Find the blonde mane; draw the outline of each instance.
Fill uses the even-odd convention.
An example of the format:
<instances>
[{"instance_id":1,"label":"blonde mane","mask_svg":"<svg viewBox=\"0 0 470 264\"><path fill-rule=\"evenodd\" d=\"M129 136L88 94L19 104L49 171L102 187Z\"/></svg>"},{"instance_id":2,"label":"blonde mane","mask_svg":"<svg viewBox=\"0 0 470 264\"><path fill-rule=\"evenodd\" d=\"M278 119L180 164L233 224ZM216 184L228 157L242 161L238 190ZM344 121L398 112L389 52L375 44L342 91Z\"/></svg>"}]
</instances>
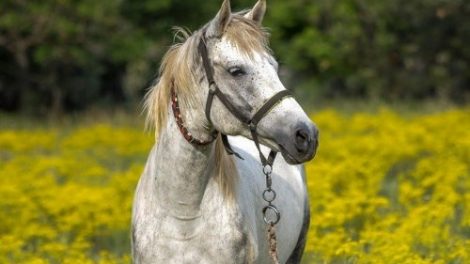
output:
<instances>
[{"instance_id":1,"label":"blonde mane","mask_svg":"<svg viewBox=\"0 0 470 264\"><path fill-rule=\"evenodd\" d=\"M168 114L168 105L170 101L170 90L173 86L178 95L178 99L180 107L185 109L192 108L196 108L204 109L204 103L196 100L194 94L198 92L200 83L199 81L203 75L199 57L198 46L202 31L198 31L191 35L188 31L178 28L174 38L183 41L174 45L170 48L164 56L159 71L159 79L150 89L145 97L144 106L146 113L146 125L147 129L155 129L155 136L158 141L158 135L162 128L166 126ZM268 45L268 35L267 31L259 26L251 20L245 18L240 14L233 14L224 34L224 37L235 45L244 54L251 58L254 53L261 52L270 52ZM238 175L233 158L227 154L219 136L216 141L214 156L215 156L214 176L220 187L225 198L233 199L235 191L234 188Z\"/></svg>"}]
</instances>

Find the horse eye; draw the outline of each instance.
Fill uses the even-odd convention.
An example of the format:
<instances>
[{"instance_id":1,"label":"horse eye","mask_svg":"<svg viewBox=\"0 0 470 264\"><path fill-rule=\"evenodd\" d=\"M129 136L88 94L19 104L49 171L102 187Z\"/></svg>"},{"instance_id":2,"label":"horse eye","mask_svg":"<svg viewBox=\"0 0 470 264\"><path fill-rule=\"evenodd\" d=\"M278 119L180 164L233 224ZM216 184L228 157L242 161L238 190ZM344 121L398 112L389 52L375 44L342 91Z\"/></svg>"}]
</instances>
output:
<instances>
[{"instance_id":1,"label":"horse eye","mask_svg":"<svg viewBox=\"0 0 470 264\"><path fill-rule=\"evenodd\" d=\"M240 67L239 67L235 66L237 67L232 67L228 69L228 72L234 77L239 77L244 75L247 73Z\"/></svg>"}]
</instances>

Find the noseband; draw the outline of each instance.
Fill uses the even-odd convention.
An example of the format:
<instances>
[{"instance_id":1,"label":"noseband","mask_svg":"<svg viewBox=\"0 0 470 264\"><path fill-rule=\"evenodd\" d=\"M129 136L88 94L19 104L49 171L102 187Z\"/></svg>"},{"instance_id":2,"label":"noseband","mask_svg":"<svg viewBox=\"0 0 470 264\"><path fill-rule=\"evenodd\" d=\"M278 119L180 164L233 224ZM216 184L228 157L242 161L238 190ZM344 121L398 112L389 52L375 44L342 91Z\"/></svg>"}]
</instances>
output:
<instances>
[{"instance_id":1,"label":"noseband","mask_svg":"<svg viewBox=\"0 0 470 264\"><path fill-rule=\"evenodd\" d=\"M220 101L229 111L233 115L240 121L248 126L250 130L252 138L258 150L263 167L267 165L272 166L277 152L271 150L271 151L267 158L263 154L260 149L257 128L258 123L270 112L273 107L285 98L293 95L287 90L283 90L277 93L264 103L258 111L251 117L247 117L234 106L229 99L219 88L214 79L214 74L208 54L206 45L205 32L203 32L198 48L200 54L202 59L203 65L209 85L209 91L206 103L205 114L208 121L212 124L210 113L214 97L217 97ZM239 158L243 159L240 155L233 150L228 142L227 135L220 133L222 138L223 143L228 154L237 156Z\"/></svg>"}]
</instances>

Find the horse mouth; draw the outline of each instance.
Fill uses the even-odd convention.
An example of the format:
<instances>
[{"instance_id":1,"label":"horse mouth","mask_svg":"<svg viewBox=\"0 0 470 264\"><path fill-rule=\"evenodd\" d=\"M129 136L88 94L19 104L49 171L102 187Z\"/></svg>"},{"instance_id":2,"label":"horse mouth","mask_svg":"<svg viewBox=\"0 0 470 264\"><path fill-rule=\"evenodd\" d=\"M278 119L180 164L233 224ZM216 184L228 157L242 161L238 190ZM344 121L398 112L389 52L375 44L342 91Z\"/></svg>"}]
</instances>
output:
<instances>
[{"instance_id":1,"label":"horse mouth","mask_svg":"<svg viewBox=\"0 0 470 264\"><path fill-rule=\"evenodd\" d=\"M300 157L295 155L295 154L290 152L282 143L278 142L273 138L269 137L260 137L260 142L264 145L273 150L277 152L280 152L287 163L291 165L298 165L310 160L314 157L316 153L316 148L315 150L314 148L312 153L305 153L305 156Z\"/></svg>"},{"instance_id":2,"label":"horse mouth","mask_svg":"<svg viewBox=\"0 0 470 264\"><path fill-rule=\"evenodd\" d=\"M260 137L260 140L264 145L273 150L281 153L286 162L291 165L297 165L302 163L304 163L300 161L284 147L281 143L277 143L273 138L264 137Z\"/></svg>"},{"instance_id":3,"label":"horse mouth","mask_svg":"<svg viewBox=\"0 0 470 264\"><path fill-rule=\"evenodd\" d=\"M294 157L294 156L290 154L288 150L280 144L278 144L278 146L282 155L288 164L295 165L303 163L299 161Z\"/></svg>"}]
</instances>

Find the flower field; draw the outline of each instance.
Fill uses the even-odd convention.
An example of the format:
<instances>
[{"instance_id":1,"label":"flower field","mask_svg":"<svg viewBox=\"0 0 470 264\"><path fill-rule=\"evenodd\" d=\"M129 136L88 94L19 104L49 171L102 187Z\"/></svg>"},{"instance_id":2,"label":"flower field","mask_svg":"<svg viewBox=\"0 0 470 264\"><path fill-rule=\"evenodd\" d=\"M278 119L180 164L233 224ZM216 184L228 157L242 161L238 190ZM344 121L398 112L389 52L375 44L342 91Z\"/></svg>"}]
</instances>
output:
<instances>
[{"instance_id":1,"label":"flower field","mask_svg":"<svg viewBox=\"0 0 470 264\"><path fill-rule=\"evenodd\" d=\"M374 114L366 113L342 114L333 110L324 110L311 116L321 130L320 148L317 157L307 165L311 212L311 224L304 263L440 263L459 264L470 263L470 108L465 108L430 114L401 115L386 108ZM153 141L153 137L142 132L141 126L96 122L68 126L56 125L37 128L7 128L0 119L0 263L130 263L129 230L131 206L134 189Z\"/></svg>"}]
</instances>

